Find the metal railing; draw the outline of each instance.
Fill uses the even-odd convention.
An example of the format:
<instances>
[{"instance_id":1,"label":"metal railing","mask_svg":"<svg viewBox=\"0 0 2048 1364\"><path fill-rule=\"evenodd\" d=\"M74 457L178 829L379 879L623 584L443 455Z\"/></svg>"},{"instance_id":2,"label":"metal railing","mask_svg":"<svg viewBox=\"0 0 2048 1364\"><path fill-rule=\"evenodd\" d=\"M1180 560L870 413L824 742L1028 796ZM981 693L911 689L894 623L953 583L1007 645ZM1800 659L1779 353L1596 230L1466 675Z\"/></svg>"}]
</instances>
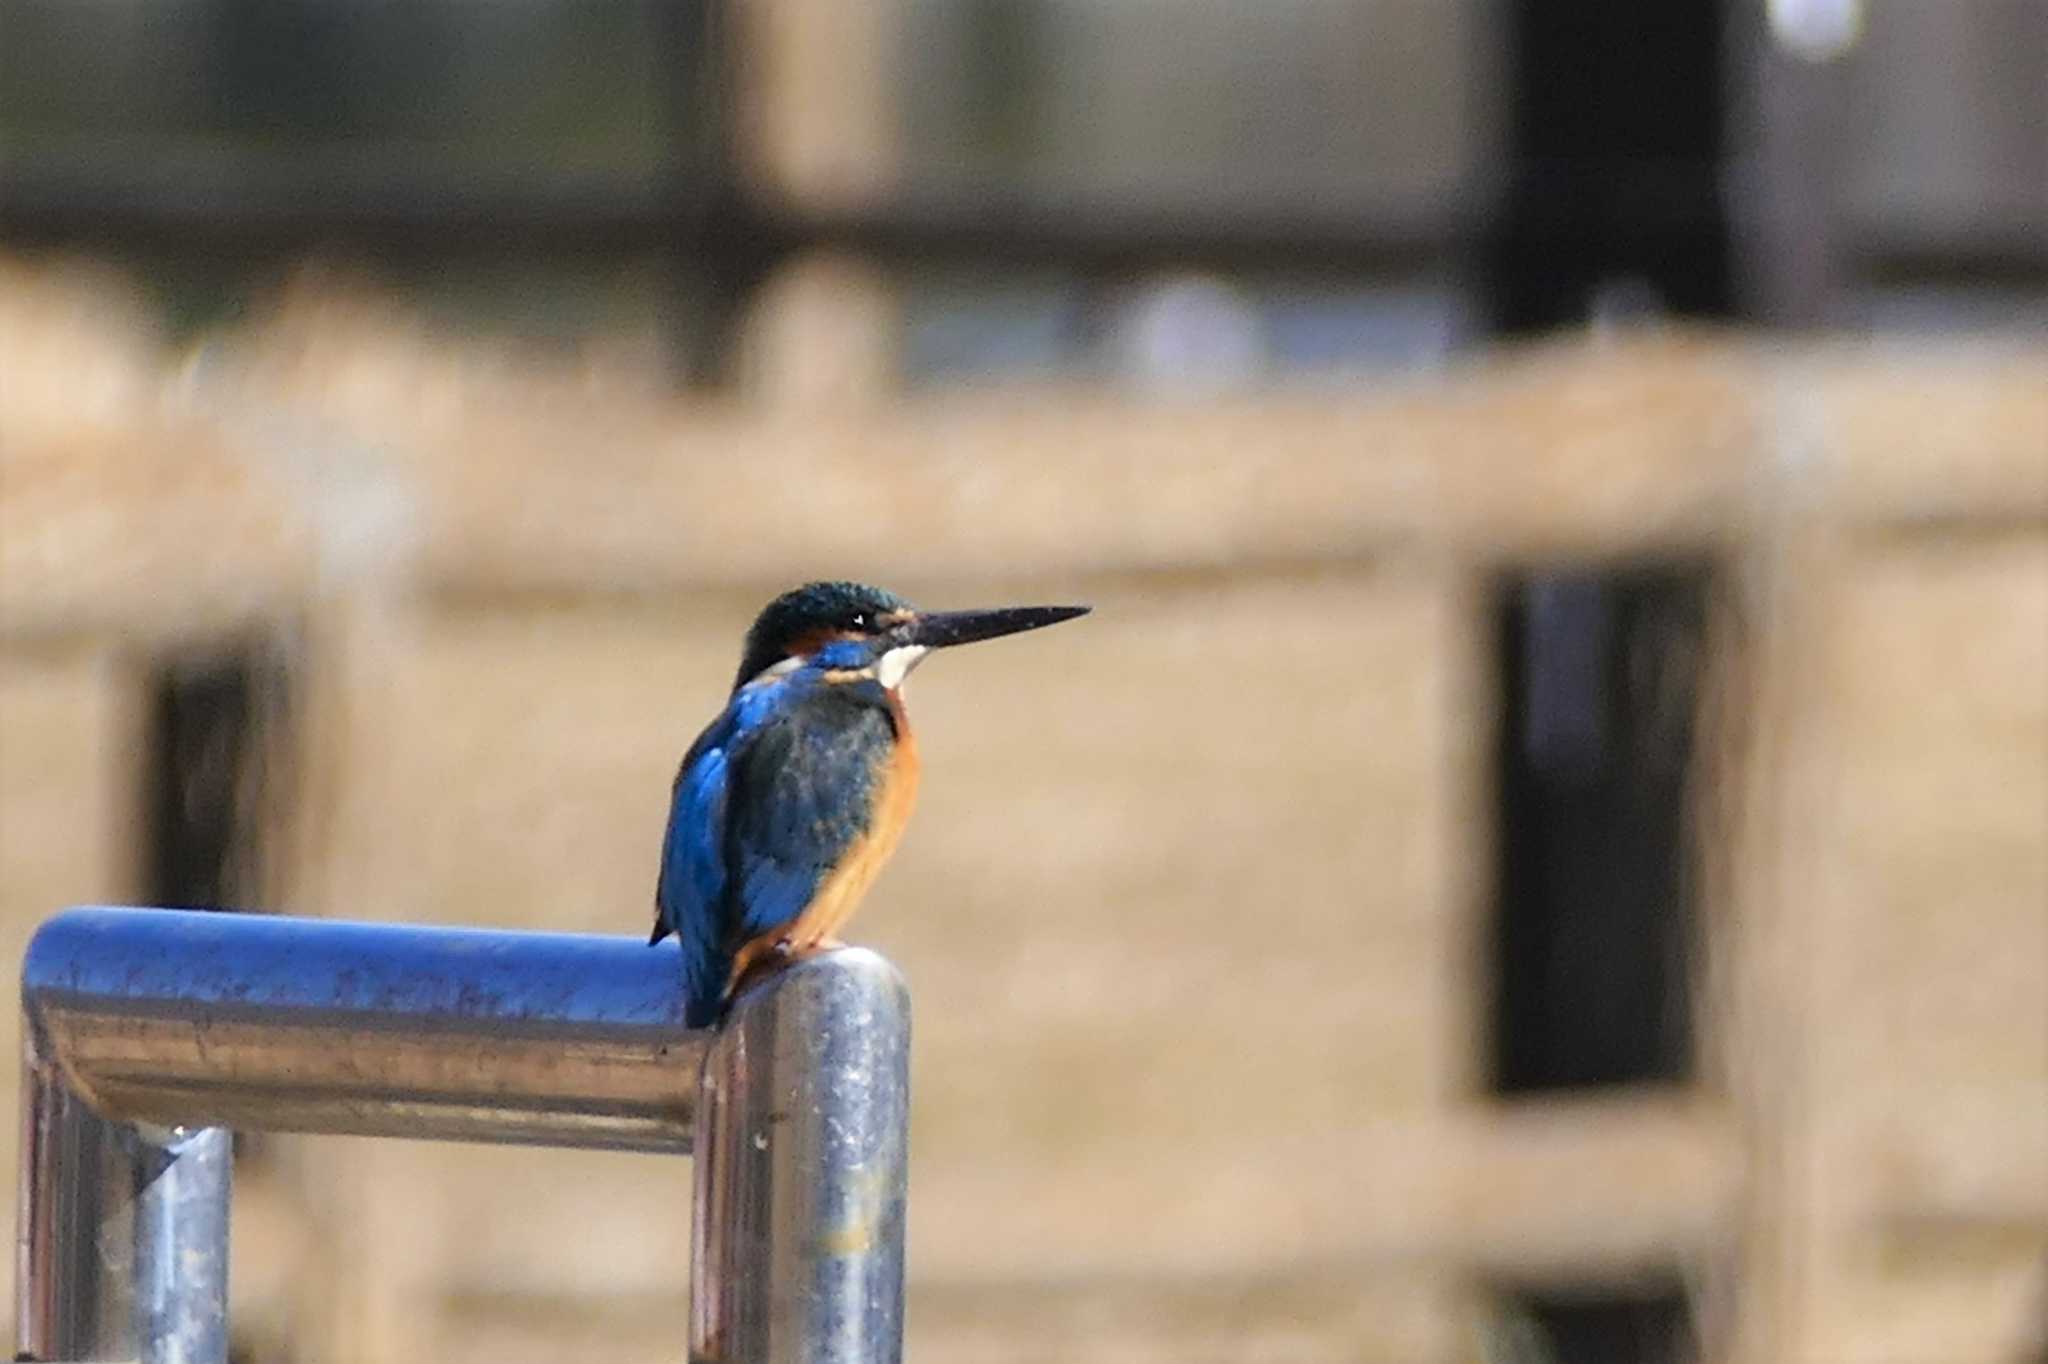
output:
<instances>
[{"instance_id":1,"label":"metal railing","mask_svg":"<svg viewBox=\"0 0 2048 1364\"><path fill-rule=\"evenodd\" d=\"M136 1359L148 1364L226 1364L231 1129L439 1138L696 1154L689 1358L767 1364L867 1364L900 1358L910 1006L899 975L876 954L847 948L797 962L744 993L717 1032L685 1030L674 952L632 939L143 909L91 908L63 912L40 927L24 959L23 1141L16 1274L18 1359Z\"/></svg>"}]
</instances>

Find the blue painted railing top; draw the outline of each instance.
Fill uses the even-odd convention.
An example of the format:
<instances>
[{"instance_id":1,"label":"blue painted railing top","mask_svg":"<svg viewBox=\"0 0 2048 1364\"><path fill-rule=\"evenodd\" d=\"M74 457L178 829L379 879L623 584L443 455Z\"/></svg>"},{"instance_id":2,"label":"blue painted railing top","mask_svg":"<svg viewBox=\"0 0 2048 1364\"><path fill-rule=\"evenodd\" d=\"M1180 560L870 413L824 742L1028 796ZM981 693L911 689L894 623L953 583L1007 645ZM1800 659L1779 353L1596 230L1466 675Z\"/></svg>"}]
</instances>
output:
<instances>
[{"instance_id":1,"label":"blue painted railing top","mask_svg":"<svg viewBox=\"0 0 2048 1364\"><path fill-rule=\"evenodd\" d=\"M650 947L640 938L328 920L230 912L90 907L55 915L38 930L24 958L22 992L31 1011L41 999L112 1012L187 1010L214 1018L260 1014L352 1015L360 1027L385 1020L412 1030L455 1021L468 1028L486 1020L516 1033L524 1023L549 1029L683 1028L683 1001L674 946Z\"/></svg>"}]
</instances>

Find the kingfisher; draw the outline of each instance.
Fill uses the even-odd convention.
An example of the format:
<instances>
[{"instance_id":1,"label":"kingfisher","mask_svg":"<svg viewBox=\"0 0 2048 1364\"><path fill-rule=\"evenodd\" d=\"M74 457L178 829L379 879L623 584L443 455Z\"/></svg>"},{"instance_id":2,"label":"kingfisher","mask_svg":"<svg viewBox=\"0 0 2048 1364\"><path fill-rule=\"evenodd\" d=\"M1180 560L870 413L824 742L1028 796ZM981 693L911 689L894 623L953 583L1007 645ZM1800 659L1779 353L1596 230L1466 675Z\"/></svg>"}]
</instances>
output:
<instances>
[{"instance_id":1,"label":"kingfisher","mask_svg":"<svg viewBox=\"0 0 2048 1364\"><path fill-rule=\"evenodd\" d=\"M901 694L905 678L931 650L1049 626L1088 613L1086 606L1036 606L941 612L923 612L888 590L849 581L812 582L780 595L759 614L748 633L728 704L691 745L675 778L655 894L656 916L650 946L672 933L680 940L688 1027L710 1027L744 979L777 962L830 946L899 843L914 802L920 763Z\"/></svg>"}]
</instances>

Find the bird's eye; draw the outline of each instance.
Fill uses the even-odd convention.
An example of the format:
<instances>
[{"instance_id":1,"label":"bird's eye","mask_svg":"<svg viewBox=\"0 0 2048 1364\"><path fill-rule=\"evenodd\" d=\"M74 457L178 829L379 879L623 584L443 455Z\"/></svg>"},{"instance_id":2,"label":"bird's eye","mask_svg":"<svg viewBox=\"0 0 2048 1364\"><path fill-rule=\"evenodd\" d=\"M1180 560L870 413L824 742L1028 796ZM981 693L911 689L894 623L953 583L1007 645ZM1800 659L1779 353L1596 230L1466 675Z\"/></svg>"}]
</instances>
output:
<instances>
[{"instance_id":1,"label":"bird's eye","mask_svg":"<svg viewBox=\"0 0 2048 1364\"><path fill-rule=\"evenodd\" d=\"M860 629L865 628L867 621L866 613L855 613L851 619L851 624L853 628Z\"/></svg>"}]
</instances>

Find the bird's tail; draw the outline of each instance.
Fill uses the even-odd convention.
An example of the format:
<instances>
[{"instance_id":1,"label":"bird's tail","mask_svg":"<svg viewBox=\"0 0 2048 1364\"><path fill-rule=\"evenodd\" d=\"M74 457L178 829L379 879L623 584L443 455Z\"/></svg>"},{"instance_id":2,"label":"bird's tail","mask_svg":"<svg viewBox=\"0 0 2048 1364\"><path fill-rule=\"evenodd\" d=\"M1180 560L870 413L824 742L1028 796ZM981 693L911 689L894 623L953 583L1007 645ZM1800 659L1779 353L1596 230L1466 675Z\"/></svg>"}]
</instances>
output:
<instances>
[{"instance_id":1,"label":"bird's tail","mask_svg":"<svg viewBox=\"0 0 2048 1364\"><path fill-rule=\"evenodd\" d=\"M681 935L683 981L685 996L685 1026L692 1028L708 1028L716 1023L721 1013L731 964L730 955L709 943L692 943L686 935Z\"/></svg>"}]
</instances>

